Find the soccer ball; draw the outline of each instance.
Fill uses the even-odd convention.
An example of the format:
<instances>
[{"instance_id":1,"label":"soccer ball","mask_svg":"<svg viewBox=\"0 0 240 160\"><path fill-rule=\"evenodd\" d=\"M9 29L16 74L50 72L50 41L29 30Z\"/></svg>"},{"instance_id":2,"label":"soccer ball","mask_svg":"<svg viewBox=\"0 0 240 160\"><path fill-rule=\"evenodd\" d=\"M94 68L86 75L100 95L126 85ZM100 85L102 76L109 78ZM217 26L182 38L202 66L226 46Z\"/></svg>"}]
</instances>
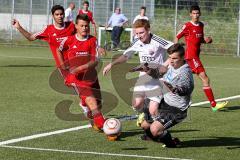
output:
<instances>
[{"instance_id":1,"label":"soccer ball","mask_svg":"<svg viewBox=\"0 0 240 160\"><path fill-rule=\"evenodd\" d=\"M106 135L108 140L113 141L117 140L119 138L121 131L121 123L118 119L114 118L110 118L108 119L104 122L103 129L103 130Z\"/></svg>"}]
</instances>

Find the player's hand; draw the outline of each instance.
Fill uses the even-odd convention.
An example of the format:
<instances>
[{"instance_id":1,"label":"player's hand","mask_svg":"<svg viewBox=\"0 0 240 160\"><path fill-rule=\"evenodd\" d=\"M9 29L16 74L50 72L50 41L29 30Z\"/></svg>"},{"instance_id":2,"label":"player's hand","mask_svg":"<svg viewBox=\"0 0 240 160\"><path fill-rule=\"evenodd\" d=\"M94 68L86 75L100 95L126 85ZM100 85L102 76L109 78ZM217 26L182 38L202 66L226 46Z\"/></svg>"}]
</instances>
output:
<instances>
[{"instance_id":1,"label":"player's hand","mask_svg":"<svg viewBox=\"0 0 240 160\"><path fill-rule=\"evenodd\" d=\"M99 47L98 49L97 47L97 50L101 57L102 56L106 56L106 52L104 48Z\"/></svg>"},{"instance_id":2,"label":"player's hand","mask_svg":"<svg viewBox=\"0 0 240 160\"><path fill-rule=\"evenodd\" d=\"M103 71L103 75L106 76L107 73L111 70L112 66L111 62L109 65L108 63L108 65L104 67Z\"/></svg>"},{"instance_id":3,"label":"player's hand","mask_svg":"<svg viewBox=\"0 0 240 160\"><path fill-rule=\"evenodd\" d=\"M167 88L171 91L175 90L174 89L174 87L172 86L173 85L168 82L164 81L163 82Z\"/></svg>"},{"instance_id":4,"label":"player's hand","mask_svg":"<svg viewBox=\"0 0 240 160\"><path fill-rule=\"evenodd\" d=\"M16 19L13 19L12 21L12 25L16 28L18 29L20 26L19 20L18 22Z\"/></svg>"},{"instance_id":5,"label":"player's hand","mask_svg":"<svg viewBox=\"0 0 240 160\"><path fill-rule=\"evenodd\" d=\"M207 43L212 43L212 41L213 41L211 37L205 37L204 39L205 43L206 43L209 44Z\"/></svg>"},{"instance_id":6,"label":"player's hand","mask_svg":"<svg viewBox=\"0 0 240 160\"><path fill-rule=\"evenodd\" d=\"M129 70L129 72L134 72L138 71L147 72L149 71L148 63L143 64L145 65L140 65Z\"/></svg>"},{"instance_id":7,"label":"player's hand","mask_svg":"<svg viewBox=\"0 0 240 160\"><path fill-rule=\"evenodd\" d=\"M179 91L177 86L175 87L171 86L173 85L165 81L162 82L165 84L165 85L172 93L177 94L178 94L178 90Z\"/></svg>"},{"instance_id":8,"label":"player's hand","mask_svg":"<svg viewBox=\"0 0 240 160\"><path fill-rule=\"evenodd\" d=\"M74 74L69 73L64 80L65 85L69 87L72 86L73 86L73 85L76 81L76 75Z\"/></svg>"},{"instance_id":9,"label":"player's hand","mask_svg":"<svg viewBox=\"0 0 240 160\"><path fill-rule=\"evenodd\" d=\"M162 65L156 68L150 68L146 73L152 77L152 78L157 79L164 77L163 76L167 71L167 67L166 67Z\"/></svg>"}]
</instances>

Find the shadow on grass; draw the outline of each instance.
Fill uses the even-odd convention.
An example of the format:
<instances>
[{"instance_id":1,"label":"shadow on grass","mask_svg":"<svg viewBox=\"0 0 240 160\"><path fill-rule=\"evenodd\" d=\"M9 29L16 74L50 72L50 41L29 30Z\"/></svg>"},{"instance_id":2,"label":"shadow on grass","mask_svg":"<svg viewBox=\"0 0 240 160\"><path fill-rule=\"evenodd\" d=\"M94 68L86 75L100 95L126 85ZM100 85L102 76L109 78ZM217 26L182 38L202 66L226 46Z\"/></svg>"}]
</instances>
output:
<instances>
[{"instance_id":1,"label":"shadow on grass","mask_svg":"<svg viewBox=\"0 0 240 160\"><path fill-rule=\"evenodd\" d=\"M238 110L240 109L240 106L225 106L227 107L223 108L217 112L227 112L231 111ZM208 106L194 106L193 108L197 107L200 108L209 108L210 110L210 107Z\"/></svg>"},{"instance_id":2,"label":"shadow on grass","mask_svg":"<svg viewBox=\"0 0 240 160\"><path fill-rule=\"evenodd\" d=\"M240 147L240 138L236 137L209 137L211 138L204 139L200 139L185 141L182 142L181 147L181 148L194 147L217 147L226 146L228 150L229 149L239 149Z\"/></svg>"},{"instance_id":3,"label":"shadow on grass","mask_svg":"<svg viewBox=\"0 0 240 160\"><path fill-rule=\"evenodd\" d=\"M53 67L55 66L47 65L8 65L4 66L0 66L3 67L24 67L22 68L29 67L38 67L36 68L41 67Z\"/></svg>"},{"instance_id":4,"label":"shadow on grass","mask_svg":"<svg viewBox=\"0 0 240 160\"><path fill-rule=\"evenodd\" d=\"M145 150L149 148L143 147L136 147L132 148L130 147L128 148L122 148L122 150Z\"/></svg>"},{"instance_id":5,"label":"shadow on grass","mask_svg":"<svg viewBox=\"0 0 240 160\"><path fill-rule=\"evenodd\" d=\"M186 130L170 130L171 133L175 133L184 132L196 132L201 130L193 129L188 129Z\"/></svg>"},{"instance_id":6,"label":"shadow on grass","mask_svg":"<svg viewBox=\"0 0 240 160\"><path fill-rule=\"evenodd\" d=\"M130 137L143 134L145 132L142 130L138 130L140 131L125 131L121 132L121 137L120 135L121 139L128 137Z\"/></svg>"}]
</instances>

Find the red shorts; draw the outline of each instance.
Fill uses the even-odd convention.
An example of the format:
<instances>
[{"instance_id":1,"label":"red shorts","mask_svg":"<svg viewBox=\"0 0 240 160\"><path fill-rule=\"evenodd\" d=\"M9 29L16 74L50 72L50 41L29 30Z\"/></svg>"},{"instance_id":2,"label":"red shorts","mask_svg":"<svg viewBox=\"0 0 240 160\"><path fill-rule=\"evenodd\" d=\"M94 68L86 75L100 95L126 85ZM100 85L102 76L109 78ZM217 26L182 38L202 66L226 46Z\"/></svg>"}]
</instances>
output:
<instances>
[{"instance_id":1,"label":"red shorts","mask_svg":"<svg viewBox=\"0 0 240 160\"><path fill-rule=\"evenodd\" d=\"M82 106L87 106L86 102L85 101L87 97L94 97L98 100L97 101L99 105L101 102L101 95L99 82L96 76L91 78L94 79L95 82L89 82L78 80L75 83L74 89L77 93L79 97L81 100ZM59 71L63 78L64 80L66 77L69 73L69 71L58 68Z\"/></svg>"},{"instance_id":2,"label":"red shorts","mask_svg":"<svg viewBox=\"0 0 240 160\"><path fill-rule=\"evenodd\" d=\"M77 85L74 88L75 90L78 94L81 100L82 107L83 106L87 106L86 102L85 101L87 97L92 97L96 98L96 99L99 105L101 102L101 94L100 87L98 79L93 83L91 83L83 81L76 81L75 85Z\"/></svg>"},{"instance_id":3,"label":"red shorts","mask_svg":"<svg viewBox=\"0 0 240 160\"><path fill-rule=\"evenodd\" d=\"M205 72L205 70L200 59L198 58L194 58L192 59L186 59L186 61L191 69L193 73L198 74L202 72Z\"/></svg>"}]
</instances>

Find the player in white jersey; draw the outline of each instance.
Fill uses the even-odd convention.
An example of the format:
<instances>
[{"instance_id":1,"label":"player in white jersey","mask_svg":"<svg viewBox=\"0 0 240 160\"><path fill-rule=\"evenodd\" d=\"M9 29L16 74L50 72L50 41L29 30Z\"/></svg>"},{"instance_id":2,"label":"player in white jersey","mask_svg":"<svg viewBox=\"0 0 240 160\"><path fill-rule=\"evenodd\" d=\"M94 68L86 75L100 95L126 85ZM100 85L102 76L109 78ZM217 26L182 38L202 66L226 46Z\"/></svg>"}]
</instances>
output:
<instances>
[{"instance_id":1,"label":"player in white jersey","mask_svg":"<svg viewBox=\"0 0 240 160\"><path fill-rule=\"evenodd\" d=\"M163 64L166 56L165 52L169 47L173 45L173 43L166 40L150 33L150 22L144 19L139 19L134 23L133 27L138 38L133 42L132 46L125 51L120 57L109 64L103 69L103 74L106 75L111 69L114 65L126 62L136 51L139 53L140 64L148 63L148 66L152 68L156 68ZM146 98L150 99L149 110L150 114L154 117L159 114L157 109L159 105L161 99L160 92L161 94L159 80L154 79L150 76L144 72L140 72L139 77L136 83L134 88L133 103L133 108L138 111L141 112L143 108L144 99Z\"/></svg>"}]
</instances>

